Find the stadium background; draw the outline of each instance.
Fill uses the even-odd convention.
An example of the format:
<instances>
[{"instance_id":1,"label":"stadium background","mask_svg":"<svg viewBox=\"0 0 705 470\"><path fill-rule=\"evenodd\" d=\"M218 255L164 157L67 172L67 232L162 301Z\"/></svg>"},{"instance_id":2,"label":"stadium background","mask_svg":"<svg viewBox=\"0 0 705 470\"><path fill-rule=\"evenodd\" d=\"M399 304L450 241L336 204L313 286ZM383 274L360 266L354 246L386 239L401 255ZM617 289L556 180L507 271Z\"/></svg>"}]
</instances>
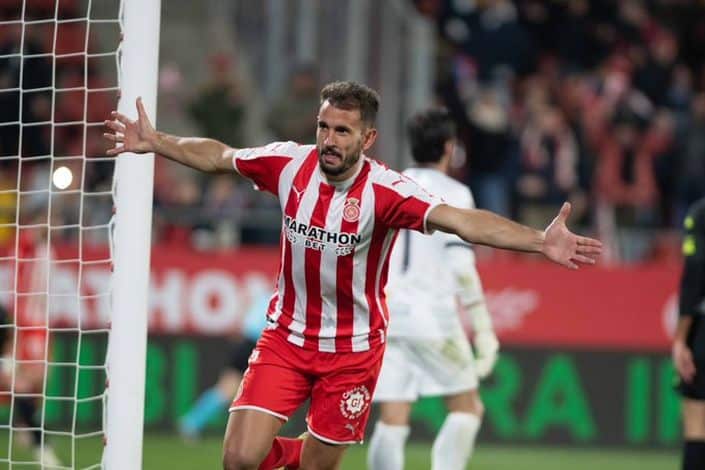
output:
<instances>
[{"instance_id":1,"label":"stadium background","mask_svg":"<svg viewBox=\"0 0 705 470\"><path fill-rule=\"evenodd\" d=\"M472 468L676 468L680 429L678 400L672 389L674 374L669 357L669 337L675 322L679 268L679 227L686 206L705 192L705 4L686 0L571 1L493 0L341 1L294 0L185 2L162 0L158 125L173 134L215 136L235 146L255 145L274 139L313 140L318 85L334 79L358 79L381 91L380 141L371 154L397 169L409 164L402 125L412 112L434 102L447 105L456 116L465 150L456 155L455 176L471 185L479 205L542 227L564 198L574 202L572 225L605 241L608 249L599 266L569 275L532 257L479 250L480 266L503 352L495 374L482 388L487 411ZM186 447L174 433L175 421L201 391L212 383L225 359L225 341L234 334L252 296L270 283L277 264L279 213L276 202L253 191L247 182L228 177L206 177L158 158L156 169L144 456L146 468L210 468L217 465L225 417L211 424L206 439ZM443 418L440 402L426 399L414 409L414 446L408 451L409 468L427 468L429 440ZM100 290L108 278L106 265L86 271L86 290ZM97 324L107 318L107 305L95 302L85 306ZM359 448L348 457L345 468L361 468L364 459ZM98 412L86 406L79 415L79 422L96 421ZM68 284L77 282L71 268L55 273ZM85 344L86 362L105 345ZM303 427L300 415L285 430L296 435ZM69 340L55 343L57 357L70 345ZM51 306L57 322L70 311ZM108 99L92 108L96 114L110 108ZM61 387L61 377L52 377L51 387ZM99 170L90 184L102 185ZM72 250L70 239L56 249ZM63 420L59 409L47 419ZM70 98L63 111L71 116Z\"/></svg>"}]
</instances>

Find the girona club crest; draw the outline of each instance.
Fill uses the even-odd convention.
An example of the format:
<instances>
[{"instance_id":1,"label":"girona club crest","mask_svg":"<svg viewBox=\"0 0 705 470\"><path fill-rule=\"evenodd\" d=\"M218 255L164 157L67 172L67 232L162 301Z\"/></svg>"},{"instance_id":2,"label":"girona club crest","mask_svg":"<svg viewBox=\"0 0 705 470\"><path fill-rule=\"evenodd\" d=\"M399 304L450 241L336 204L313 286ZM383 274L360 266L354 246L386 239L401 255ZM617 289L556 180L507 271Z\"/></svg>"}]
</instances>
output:
<instances>
[{"instance_id":1,"label":"girona club crest","mask_svg":"<svg viewBox=\"0 0 705 470\"><path fill-rule=\"evenodd\" d=\"M343 209L343 219L348 222L356 222L359 220L360 214L359 200L355 198L348 198Z\"/></svg>"},{"instance_id":2,"label":"girona club crest","mask_svg":"<svg viewBox=\"0 0 705 470\"><path fill-rule=\"evenodd\" d=\"M365 412L369 405L370 401L370 394L367 388L364 386L358 386L343 393L340 403L340 411L343 416L348 419L356 419Z\"/></svg>"}]
</instances>

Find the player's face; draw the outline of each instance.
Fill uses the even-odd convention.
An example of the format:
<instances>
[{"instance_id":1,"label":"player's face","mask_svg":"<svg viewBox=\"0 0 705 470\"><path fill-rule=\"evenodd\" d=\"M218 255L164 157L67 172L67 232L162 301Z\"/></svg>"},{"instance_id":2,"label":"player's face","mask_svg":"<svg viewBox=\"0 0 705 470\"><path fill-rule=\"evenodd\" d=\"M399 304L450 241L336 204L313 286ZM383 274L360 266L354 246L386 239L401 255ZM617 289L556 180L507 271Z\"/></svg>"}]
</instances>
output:
<instances>
[{"instance_id":1,"label":"player's face","mask_svg":"<svg viewBox=\"0 0 705 470\"><path fill-rule=\"evenodd\" d=\"M319 156L319 164L321 169L330 180L337 181L346 179L354 174L357 168L357 164L363 151L368 149L373 144L376 137L376 129L367 126L361 119L360 110L348 110L337 108L325 100L319 111L317 135L317 145Z\"/></svg>"}]
</instances>

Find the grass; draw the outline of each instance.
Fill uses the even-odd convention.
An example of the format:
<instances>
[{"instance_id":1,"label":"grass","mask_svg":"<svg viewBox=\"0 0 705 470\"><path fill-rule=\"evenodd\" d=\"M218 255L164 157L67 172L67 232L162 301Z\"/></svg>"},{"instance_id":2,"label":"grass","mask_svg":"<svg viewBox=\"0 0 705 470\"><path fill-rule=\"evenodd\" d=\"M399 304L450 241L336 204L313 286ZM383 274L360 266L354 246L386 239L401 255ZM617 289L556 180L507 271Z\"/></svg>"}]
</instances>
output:
<instances>
[{"instance_id":1,"label":"grass","mask_svg":"<svg viewBox=\"0 0 705 470\"><path fill-rule=\"evenodd\" d=\"M676 451L592 449L521 446L501 446L479 444L468 468L475 470L595 470L663 470L679 468L679 459ZM195 470L220 468L221 439L215 437L209 437L194 443L185 443L175 436L166 434L147 434L144 441L143 458L145 470ZM430 443L411 443L407 448L405 470L429 470ZM83 468L99 462L102 445L99 439L93 439L77 446L78 459L75 468ZM361 470L365 468L366 449L363 445L348 449L342 466L342 470ZM71 458L71 446L69 442L54 442L57 453L67 466ZM31 453L17 447L13 453L13 460L31 460ZM5 463L0 468L39 469L36 465L15 465L11 467Z\"/></svg>"}]
</instances>

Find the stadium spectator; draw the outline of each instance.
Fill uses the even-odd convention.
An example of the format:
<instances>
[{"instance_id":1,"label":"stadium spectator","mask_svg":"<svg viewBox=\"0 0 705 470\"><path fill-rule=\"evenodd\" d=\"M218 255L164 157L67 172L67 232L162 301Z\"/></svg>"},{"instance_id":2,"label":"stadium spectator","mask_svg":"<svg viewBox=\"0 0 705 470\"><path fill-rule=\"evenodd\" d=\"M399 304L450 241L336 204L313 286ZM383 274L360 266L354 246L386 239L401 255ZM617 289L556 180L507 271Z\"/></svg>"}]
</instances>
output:
<instances>
[{"instance_id":1,"label":"stadium spectator","mask_svg":"<svg viewBox=\"0 0 705 470\"><path fill-rule=\"evenodd\" d=\"M315 112L319 105L318 96L318 79L316 67L311 64L300 64L294 68L289 79L289 89L284 92L282 96L277 99L267 114L267 124L274 134L275 139L283 141L290 140L301 143L315 141L315 131L316 127ZM306 119L306 115L312 118Z\"/></svg>"},{"instance_id":2,"label":"stadium spectator","mask_svg":"<svg viewBox=\"0 0 705 470\"><path fill-rule=\"evenodd\" d=\"M545 224L565 200L574 200L580 197L578 173L578 150L576 140L561 111L555 107L548 106L532 113L521 137L522 167L523 171L517 182L517 189L522 201L521 221L527 225Z\"/></svg>"},{"instance_id":3,"label":"stadium spectator","mask_svg":"<svg viewBox=\"0 0 705 470\"><path fill-rule=\"evenodd\" d=\"M653 105L658 107L668 105L668 94L672 81L678 56L678 44L673 34L665 30L660 30L652 35L648 48L648 55L644 64L635 71L635 86L647 96Z\"/></svg>"},{"instance_id":4,"label":"stadium spectator","mask_svg":"<svg viewBox=\"0 0 705 470\"><path fill-rule=\"evenodd\" d=\"M239 235L238 230L240 216L249 203L249 195L245 188L234 179L226 175L215 177L212 184L207 188L203 203L203 212L205 219L202 225L204 229L209 231L213 239L213 245L219 248L227 248L238 244Z\"/></svg>"},{"instance_id":5,"label":"stadium spectator","mask_svg":"<svg viewBox=\"0 0 705 470\"><path fill-rule=\"evenodd\" d=\"M679 317L672 347L672 356L675 367L680 377L678 389L683 397L682 408L684 446L682 456L682 470L697 470L705 468L705 323L702 318L705 313L705 199L701 199L692 206L684 221L685 233L683 244L684 264L680 288Z\"/></svg>"},{"instance_id":6,"label":"stadium spectator","mask_svg":"<svg viewBox=\"0 0 705 470\"><path fill-rule=\"evenodd\" d=\"M216 53L209 58L209 68L211 75L209 79L201 88L188 106L189 113L197 125L202 135L211 137L233 146L243 146L245 137L244 132L246 104L241 82L232 70L232 60L226 53Z\"/></svg>"},{"instance_id":7,"label":"stadium spectator","mask_svg":"<svg viewBox=\"0 0 705 470\"><path fill-rule=\"evenodd\" d=\"M488 87L479 92L477 98L470 103L467 111L470 122L470 129L466 146L468 150L467 180L476 191L478 199L478 206L505 215L511 214L511 184L514 171L509 168L514 164L512 156L515 140L511 134L511 124L508 110L502 102L499 89L492 87Z\"/></svg>"},{"instance_id":8,"label":"stadium spectator","mask_svg":"<svg viewBox=\"0 0 705 470\"><path fill-rule=\"evenodd\" d=\"M683 140L682 157L679 162L677 180L679 180L677 202L677 213L682 219L688 206L700 197L705 197L705 153L705 93L700 93L692 99L691 111Z\"/></svg>"},{"instance_id":9,"label":"stadium spectator","mask_svg":"<svg viewBox=\"0 0 705 470\"><path fill-rule=\"evenodd\" d=\"M432 470L464 470L471 455L484 411L478 391L479 380L490 373L496 360L499 346L485 302L472 248L453 235L437 233L429 237L403 230L391 254L387 292L390 317L387 347L374 398L380 405L380 417L375 427L368 451L368 465L371 470L401 470L404 466L404 446L409 433L409 420L413 403L422 396L442 396L449 411L432 447ZM403 173L449 203L464 208L475 208L472 194L467 187L447 176L455 144L455 129L449 113L443 109L431 109L413 116L407 130L416 167L408 169ZM475 335L475 358L457 312L456 298L460 301L461 308L470 314Z\"/></svg>"},{"instance_id":10,"label":"stadium spectator","mask_svg":"<svg viewBox=\"0 0 705 470\"><path fill-rule=\"evenodd\" d=\"M614 211L620 212L617 216L622 224L649 226L654 221L658 195L658 191L653 169L654 159L654 148L652 143L647 139L638 122L630 116L616 118L614 125L614 133L604 136L598 158L596 173L597 196Z\"/></svg>"},{"instance_id":11,"label":"stadium spectator","mask_svg":"<svg viewBox=\"0 0 705 470\"><path fill-rule=\"evenodd\" d=\"M37 33L32 28L25 34L19 24L10 26L7 33L0 40L0 55L8 58L0 61L0 86L4 89L21 88L24 92L14 91L0 93L0 122L8 123L15 122L19 124L20 116L23 123L50 122L50 102L51 93L45 89L52 86L52 71L51 64L43 54L47 54ZM43 155L47 155L49 138L48 126L24 126L21 135L19 125L6 125L0 126L0 156L19 155L21 147L22 156L29 157ZM21 47L25 48L24 53L32 57L20 58ZM18 138L23 135L22 143ZM22 101L20 106L20 96Z\"/></svg>"},{"instance_id":12,"label":"stadium spectator","mask_svg":"<svg viewBox=\"0 0 705 470\"><path fill-rule=\"evenodd\" d=\"M238 393L232 405L224 443L223 463L226 469L269 469L284 466L336 469L348 444L362 441L384 349L388 319L384 291L387 255L398 230L403 228L426 232L437 230L457 234L465 241L509 249L543 253L549 260L574 269L581 263L592 263L601 250L599 241L574 235L564 226L571 209L567 203L543 233L485 211L457 208L443 203L406 177L363 155L376 141L375 119L379 103L377 92L353 82L333 82L322 88L316 145L301 145L284 141L260 147L237 150L213 139L175 137L153 129L140 98L137 102L137 121L115 111L107 122L106 139L117 144L108 154L153 152L205 172L238 172L253 181L260 189L278 195L283 212L282 263L277 290L268 309L268 325L256 347ZM304 439L288 439L276 436L283 423L307 398L311 399L308 417L309 435Z\"/></svg>"}]
</instances>

